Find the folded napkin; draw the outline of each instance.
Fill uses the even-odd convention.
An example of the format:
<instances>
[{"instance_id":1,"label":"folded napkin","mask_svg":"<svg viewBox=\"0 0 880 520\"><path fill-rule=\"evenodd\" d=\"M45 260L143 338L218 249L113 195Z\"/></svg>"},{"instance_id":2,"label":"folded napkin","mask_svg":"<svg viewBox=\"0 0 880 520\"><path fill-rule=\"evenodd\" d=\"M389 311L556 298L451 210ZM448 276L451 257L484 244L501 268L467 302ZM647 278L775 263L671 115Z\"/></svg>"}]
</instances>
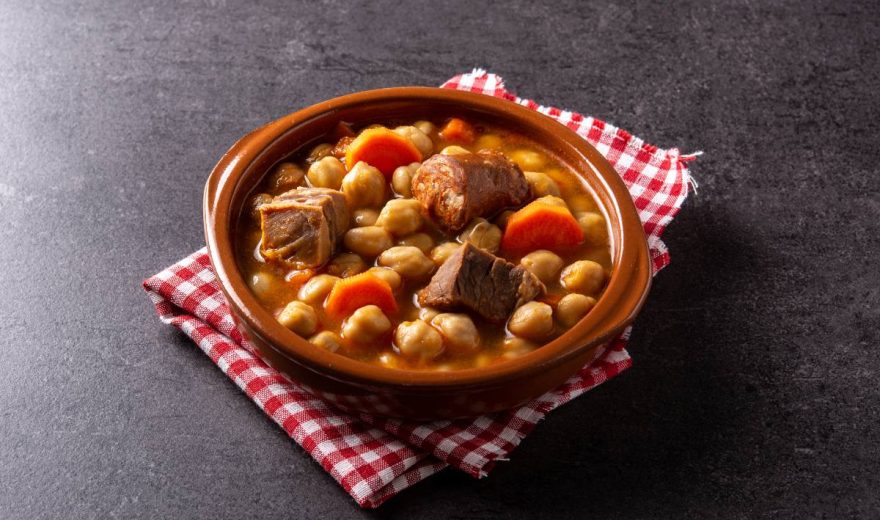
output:
<instances>
[{"instance_id":1,"label":"folded napkin","mask_svg":"<svg viewBox=\"0 0 880 520\"><path fill-rule=\"evenodd\" d=\"M464 420L417 423L340 412L266 364L235 327L224 298L220 292L206 252L203 248L143 282L162 322L176 327L189 336L251 399L315 459L363 507L375 507L405 489L451 465L475 477L486 476L497 460L504 460L547 413L631 367L631 358L625 349L629 329L563 385L520 408ZM694 157L682 157L677 149L662 150L599 120L521 99L506 90L500 77L480 70L450 78L442 87L471 91L506 99L542 113L562 123L590 142L606 157L627 184L644 225L655 273L669 263L669 253L659 237L687 197L690 179L686 162Z\"/></svg>"}]
</instances>

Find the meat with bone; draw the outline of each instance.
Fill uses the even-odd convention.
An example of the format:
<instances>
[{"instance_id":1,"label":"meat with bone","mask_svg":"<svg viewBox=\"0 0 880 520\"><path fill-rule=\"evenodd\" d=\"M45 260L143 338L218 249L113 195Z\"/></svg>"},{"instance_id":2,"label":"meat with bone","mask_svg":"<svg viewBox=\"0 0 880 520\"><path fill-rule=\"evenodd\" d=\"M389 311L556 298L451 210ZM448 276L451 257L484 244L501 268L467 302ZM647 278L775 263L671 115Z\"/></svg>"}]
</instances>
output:
<instances>
[{"instance_id":1,"label":"meat with bone","mask_svg":"<svg viewBox=\"0 0 880 520\"><path fill-rule=\"evenodd\" d=\"M260 251L265 260L283 263L297 269L302 269L319 267L329 261L333 254L337 243L344 234L348 227L349 216L344 197L340 191L322 188L297 188L277 196L271 202L260 206L262 237Z\"/></svg>"}]
</instances>

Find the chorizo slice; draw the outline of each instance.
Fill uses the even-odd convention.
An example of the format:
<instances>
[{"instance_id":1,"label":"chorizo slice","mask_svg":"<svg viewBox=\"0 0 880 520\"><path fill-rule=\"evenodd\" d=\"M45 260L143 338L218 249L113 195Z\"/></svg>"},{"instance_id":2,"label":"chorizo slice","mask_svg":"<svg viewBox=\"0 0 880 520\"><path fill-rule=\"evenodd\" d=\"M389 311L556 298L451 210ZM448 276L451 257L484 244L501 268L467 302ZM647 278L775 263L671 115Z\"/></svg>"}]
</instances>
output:
<instances>
[{"instance_id":1,"label":"chorizo slice","mask_svg":"<svg viewBox=\"0 0 880 520\"><path fill-rule=\"evenodd\" d=\"M412 180L412 194L421 204L431 219L447 233L459 233L473 218L490 216L505 208L521 205L531 199L531 190L523 171L512 161L500 152L483 150L476 153L465 153L452 155L436 154L424 162L417 171Z\"/></svg>"}]
</instances>

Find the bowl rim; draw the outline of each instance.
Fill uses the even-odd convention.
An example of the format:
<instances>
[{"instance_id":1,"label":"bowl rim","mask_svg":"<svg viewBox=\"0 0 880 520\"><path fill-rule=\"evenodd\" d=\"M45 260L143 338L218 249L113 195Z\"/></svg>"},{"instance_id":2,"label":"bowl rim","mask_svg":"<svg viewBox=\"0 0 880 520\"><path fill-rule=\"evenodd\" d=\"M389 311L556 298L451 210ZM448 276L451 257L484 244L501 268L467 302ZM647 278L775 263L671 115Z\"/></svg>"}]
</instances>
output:
<instances>
[{"instance_id":1,"label":"bowl rim","mask_svg":"<svg viewBox=\"0 0 880 520\"><path fill-rule=\"evenodd\" d=\"M453 389L458 387L493 386L515 378L525 378L553 367L611 340L633 320L643 305L650 287L652 271L646 236L630 194L622 179L597 149L566 126L540 113L507 100L477 93L434 87L393 87L357 92L326 100L281 117L246 134L226 152L211 172L205 185L203 213L207 250L221 290L232 312L271 348L304 368L341 382L375 388L405 386L409 390ZM591 172L575 172L581 176L592 175L607 197L590 183L593 194L605 217L612 237L612 264L611 275L605 290L590 313L562 335L522 356L489 366L447 371L397 369L375 365L320 349L281 325L256 299L248 287L238 267L233 240L240 208L232 208L233 195L240 189L238 182L269 146L296 127L328 113L360 106L401 101L463 105L472 111L486 112L525 125L534 134L543 134L541 145L567 148L590 166Z\"/></svg>"}]
</instances>

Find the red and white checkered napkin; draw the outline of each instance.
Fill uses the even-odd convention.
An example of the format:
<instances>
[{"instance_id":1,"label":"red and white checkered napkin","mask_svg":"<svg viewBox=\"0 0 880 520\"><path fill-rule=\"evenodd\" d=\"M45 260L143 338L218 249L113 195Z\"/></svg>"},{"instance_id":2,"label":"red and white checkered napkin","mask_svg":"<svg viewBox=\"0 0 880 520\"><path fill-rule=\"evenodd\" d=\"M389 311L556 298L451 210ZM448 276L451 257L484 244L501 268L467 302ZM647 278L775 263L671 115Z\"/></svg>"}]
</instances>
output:
<instances>
[{"instance_id":1,"label":"red and white checkered napkin","mask_svg":"<svg viewBox=\"0 0 880 520\"><path fill-rule=\"evenodd\" d=\"M335 478L362 507L376 507L399 492L451 465L475 477L486 476L496 461L504 459L548 412L631 367L631 359L624 347L630 332L626 331L592 362L559 388L518 409L464 420L415 423L342 413L312 395L262 361L234 325L222 294L219 290L205 249L200 250L143 282L162 321L183 331L262 409ZM610 161L630 189L648 238L655 272L669 263L669 254L659 237L687 196L690 178L685 162L677 149L662 150L592 117L541 106L507 92L500 77L478 70L452 78L442 87L478 92L510 100L554 118L588 140Z\"/></svg>"}]
</instances>

